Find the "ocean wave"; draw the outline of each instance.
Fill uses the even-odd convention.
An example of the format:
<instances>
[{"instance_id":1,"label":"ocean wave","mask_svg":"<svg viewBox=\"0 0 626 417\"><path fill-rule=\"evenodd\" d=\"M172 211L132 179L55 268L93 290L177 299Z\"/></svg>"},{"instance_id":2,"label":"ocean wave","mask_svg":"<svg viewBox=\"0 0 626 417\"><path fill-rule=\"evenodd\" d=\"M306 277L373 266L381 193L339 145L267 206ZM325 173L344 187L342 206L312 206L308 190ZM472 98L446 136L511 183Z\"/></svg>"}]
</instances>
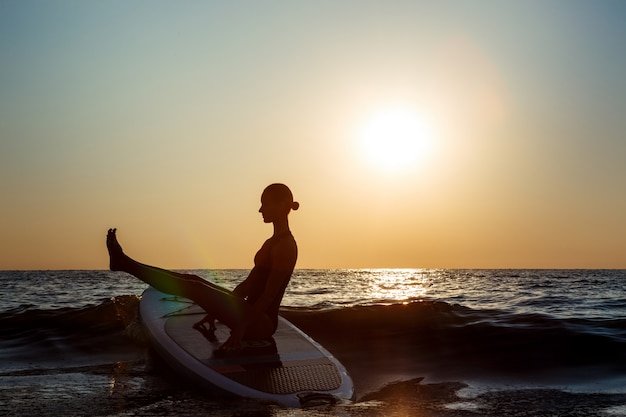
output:
<instances>
[{"instance_id":1,"label":"ocean wave","mask_svg":"<svg viewBox=\"0 0 626 417\"><path fill-rule=\"evenodd\" d=\"M5 360L12 359L53 360L66 357L97 355L105 351L109 355L117 351L126 351L133 346L129 333L137 319L139 297L132 295L123 295L104 300L100 303L79 308L40 309L25 305L0 313L0 354Z\"/></svg>"},{"instance_id":2,"label":"ocean wave","mask_svg":"<svg viewBox=\"0 0 626 417\"><path fill-rule=\"evenodd\" d=\"M359 350L359 356L367 358L374 368L381 358L399 361L417 370L426 369L435 373L443 369L455 369L460 372L477 373L488 372L510 374L553 370L557 372L566 368L602 366L622 372L626 369L626 320L561 319L541 314L515 314L493 310L477 310L443 302L424 301L401 304L362 306L316 311L304 309L283 309L283 315L325 345L349 357L351 352Z\"/></svg>"},{"instance_id":3,"label":"ocean wave","mask_svg":"<svg viewBox=\"0 0 626 417\"><path fill-rule=\"evenodd\" d=\"M623 373L626 369L626 319L562 319L542 314L516 314L494 310L475 310L456 304L423 300L414 302L338 307L286 307L281 309L282 315L322 344L346 364L349 370L359 375L379 373L440 374L448 372L465 375L492 373L513 374L553 371L581 367L601 367ZM59 357L76 352L86 355L142 348L144 342L137 318L139 296L122 295L104 300L100 303L80 308L40 309L25 305L0 314L0 354L5 358L28 357Z\"/></svg>"},{"instance_id":4,"label":"ocean wave","mask_svg":"<svg viewBox=\"0 0 626 417\"><path fill-rule=\"evenodd\" d=\"M32 305L24 305L0 313L0 323L2 327L2 335L10 337L12 333L17 333L31 329L64 329L69 331L86 332L102 332L126 327L135 317L140 297L133 295L123 295L103 300L100 304L77 308L40 309Z\"/></svg>"}]
</instances>

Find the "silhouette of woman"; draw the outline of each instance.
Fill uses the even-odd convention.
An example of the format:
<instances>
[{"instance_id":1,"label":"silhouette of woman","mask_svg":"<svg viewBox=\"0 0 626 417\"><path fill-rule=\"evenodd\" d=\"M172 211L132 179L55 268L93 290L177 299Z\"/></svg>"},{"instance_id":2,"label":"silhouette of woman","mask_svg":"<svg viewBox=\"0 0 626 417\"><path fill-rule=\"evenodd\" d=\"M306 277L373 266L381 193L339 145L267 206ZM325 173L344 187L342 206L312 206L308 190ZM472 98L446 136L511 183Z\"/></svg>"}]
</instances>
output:
<instances>
[{"instance_id":1,"label":"silhouette of woman","mask_svg":"<svg viewBox=\"0 0 626 417\"><path fill-rule=\"evenodd\" d=\"M110 269L114 271L123 271L136 277L162 292L187 298L195 302L207 312L207 317L215 318L230 328L230 337L219 349L224 350L238 350L242 348L242 339L269 339L277 328L279 306L296 264L297 256L297 245L289 229L288 218L290 211L299 209L299 203L294 201L290 189L283 184L271 184L262 192L260 212L265 223L273 223L273 236L266 240L255 256L253 268L246 279L231 291L209 282L195 275L179 273L139 263L125 254L117 240L116 229L109 229L107 237L107 246L110 258Z\"/></svg>"}]
</instances>

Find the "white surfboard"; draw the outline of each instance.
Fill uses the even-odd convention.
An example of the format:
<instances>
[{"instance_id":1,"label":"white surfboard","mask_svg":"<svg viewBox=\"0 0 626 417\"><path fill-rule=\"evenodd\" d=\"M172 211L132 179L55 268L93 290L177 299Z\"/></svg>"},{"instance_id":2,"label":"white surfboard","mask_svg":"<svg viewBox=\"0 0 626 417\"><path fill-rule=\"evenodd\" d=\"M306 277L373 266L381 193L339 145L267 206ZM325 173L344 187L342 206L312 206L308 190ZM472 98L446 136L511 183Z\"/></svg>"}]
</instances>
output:
<instances>
[{"instance_id":1,"label":"white surfboard","mask_svg":"<svg viewBox=\"0 0 626 417\"><path fill-rule=\"evenodd\" d=\"M143 294L140 304L141 321L154 348L175 370L201 383L219 388L240 396L267 401L289 407L297 407L317 402L334 402L352 399L354 394L352 381L342 364L319 344L284 318L279 317L278 326L272 340L248 343L240 353L221 355L216 351L230 335L229 329L218 322L214 333L192 327L205 316L205 311L187 299L162 293L149 286Z\"/></svg>"}]
</instances>

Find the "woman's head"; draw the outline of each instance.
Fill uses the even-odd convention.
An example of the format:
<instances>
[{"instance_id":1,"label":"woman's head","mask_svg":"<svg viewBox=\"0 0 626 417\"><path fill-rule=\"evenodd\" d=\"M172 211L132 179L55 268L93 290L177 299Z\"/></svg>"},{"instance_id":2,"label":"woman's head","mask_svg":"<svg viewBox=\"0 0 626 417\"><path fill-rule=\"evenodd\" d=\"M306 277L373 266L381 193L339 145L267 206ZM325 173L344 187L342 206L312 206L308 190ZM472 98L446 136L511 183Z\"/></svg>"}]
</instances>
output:
<instances>
[{"instance_id":1,"label":"woman's head","mask_svg":"<svg viewBox=\"0 0 626 417\"><path fill-rule=\"evenodd\" d=\"M293 195L290 189L285 184L274 183L265 188L261 197L261 207L259 211L263 214L264 220L269 223L275 221L278 217L287 216L291 210L298 210L299 206L298 202L293 200Z\"/></svg>"}]
</instances>

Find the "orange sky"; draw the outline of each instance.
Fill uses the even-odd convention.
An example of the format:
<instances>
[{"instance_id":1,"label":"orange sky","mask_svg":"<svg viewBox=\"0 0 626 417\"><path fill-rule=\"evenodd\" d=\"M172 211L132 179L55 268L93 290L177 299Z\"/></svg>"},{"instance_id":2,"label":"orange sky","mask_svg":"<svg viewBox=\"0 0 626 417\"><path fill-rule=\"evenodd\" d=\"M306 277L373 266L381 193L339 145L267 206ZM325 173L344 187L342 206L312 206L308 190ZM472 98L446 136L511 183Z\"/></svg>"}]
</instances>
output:
<instances>
[{"instance_id":1,"label":"orange sky","mask_svg":"<svg viewBox=\"0 0 626 417\"><path fill-rule=\"evenodd\" d=\"M0 164L1 218L0 269L100 269L108 267L104 240L107 228L117 226L119 239L129 254L141 261L169 268L250 268L255 252L272 231L257 212L261 190L270 182L285 182L302 206L290 219L300 249L299 268L431 267L446 268L626 268L626 163L626 133L625 38L626 5L619 2L423 2L250 2L243 4L140 2L63 3L59 2L3 2L0 6L0 51L4 61L0 74Z\"/></svg>"}]
</instances>

